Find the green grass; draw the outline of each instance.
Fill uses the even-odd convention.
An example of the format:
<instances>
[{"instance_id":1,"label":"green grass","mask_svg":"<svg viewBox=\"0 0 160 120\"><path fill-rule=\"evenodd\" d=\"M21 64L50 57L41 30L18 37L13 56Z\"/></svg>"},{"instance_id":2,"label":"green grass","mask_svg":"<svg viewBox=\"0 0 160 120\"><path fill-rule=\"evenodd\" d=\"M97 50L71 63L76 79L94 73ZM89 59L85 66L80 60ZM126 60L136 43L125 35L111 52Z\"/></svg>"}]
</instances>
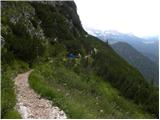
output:
<instances>
[{"instance_id":1,"label":"green grass","mask_svg":"<svg viewBox=\"0 0 160 120\"><path fill-rule=\"evenodd\" d=\"M1 118L6 119L17 119L22 117L20 115L17 110L16 112L15 106L16 104L16 96L14 90L15 92L14 86L14 82L13 80L16 75L21 72L23 72L28 69L28 65L21 61L14 61L13 63L9 65L5 64L4 66L2 63L2 71L1 88Z\"/></svg>"},{"instance_id":2,"label":"green grass","mask_svg":"<svg viewBox=\"0 0 160 120\"><path fill-rule=\"evenodd\" d=\"M82 73L78 74L73 71L68 69L61 65L57 66L53 63L51 64L47 63L39 65L36 66L34 71L31 74L29 78L29 83L32 88L43 97L53 101L54 105L55 104L65 111L65 112L69 118L154 118L148 113L144 112L140 106L138 106L131 101L128 100L121 96L119 92L115 89L107 82L98 77L93 73L92 72L86 73L88 74Z\"/></svg>"},{"instance_id":3,"label":"green grass","mask_svg":"<svg viewBox=\"0 0 160 120\"><path fill-rule=\"evenodd\" d=\"M2 10L2 35L5 41L2 47L2 62L7 64L18 58L27 62L32 66L35 66L40 61L49 61L53 58L59 59L56 64L61 64L61 60L66 57L68 53L73 53L76 55L81 54L82 58L77 68L73 68L76 61L72 60L71 64L65 64L69 68L67 69L63 66L55 66L55 64L41 65L36 68L34 73L35 75L32 81L37 80L34 84L34 89L45 97L54 101L62 108L63 108L70 118L150 118L149 114L143 112L141 108L132 103L133 102L142 106L143 109L153 114L158 118L159 116L159 93L158 89L147 83L139 71L130 65L117 54L113 50L109 45L95 37L89 35L85 37L87 34L81 26L80 21L73 3L63 2L63 8L60 4L55 7L38 3L28 2L4 2L5 6ZM3 106L3 117L9 109L13 108L15 99L13 91L13 85L11 77L16 74L19 69L15 69L10 66L11 71L9 74L9 70L2 71L3 82L2 87L6 84L6 87L3 88ZM91 56L91 59L87 60L83 59L85 55L89 55L94 48L98 50L97 54ZM12 24L10 20L13 16L19 19L16 24ZM20 18L22 11L26 13ZM39 40L43 36L45 40ZM72 28L69 20L73 23ZM57 42L53 40L57 37ZM40 33L44 32L44 36ZM44 90L40 90L40 88L44 88ZM37 35L31 33L38 33ZM130 101L126 99L134 100ZM113 89L113 87L118 89Z\"/></svg>"},{"instance_id":4,"label":"green grass","mask_svg":"<svg viewBox=\"0 0 160 120\"><path fill-rule=\"evenodd\" d=\"M14 109L9 109L11 110L6 112L8 113L6 113L4 118L7 119L14 119L12 118L16 119L20 119L21 117L19 113L17 113L19 112Z\"/></svg>"}]
</instances>

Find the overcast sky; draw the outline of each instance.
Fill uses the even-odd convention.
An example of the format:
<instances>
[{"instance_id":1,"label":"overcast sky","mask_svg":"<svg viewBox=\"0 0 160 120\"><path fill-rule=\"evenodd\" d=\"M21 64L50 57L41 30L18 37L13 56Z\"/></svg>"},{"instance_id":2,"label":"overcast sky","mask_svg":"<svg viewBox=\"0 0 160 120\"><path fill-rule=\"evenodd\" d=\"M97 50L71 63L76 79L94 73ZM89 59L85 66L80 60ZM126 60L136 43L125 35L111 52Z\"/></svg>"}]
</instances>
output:
<instances>
[{"instance_id":1,"label":"overcast sky","mask_svg":"<svg viewBox=\"0 0 160 120\"><path fill-rule=\"evenodd\" d=\"M97 29L104 30L116 30L120 32L128 33L132 33L139 36L154 35L159 35L160 33L160 0L73 0L76 2L78 13L80 17L83 26L85 26Z\"/></svg>"}]
</instances>

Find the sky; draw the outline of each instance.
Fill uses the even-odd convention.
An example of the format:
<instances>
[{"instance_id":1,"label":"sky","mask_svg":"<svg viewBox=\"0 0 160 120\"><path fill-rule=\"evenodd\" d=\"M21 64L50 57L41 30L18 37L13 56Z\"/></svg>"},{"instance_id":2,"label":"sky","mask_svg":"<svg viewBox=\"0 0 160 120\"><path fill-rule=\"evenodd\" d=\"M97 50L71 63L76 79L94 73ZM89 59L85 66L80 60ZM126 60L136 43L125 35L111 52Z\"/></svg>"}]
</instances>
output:
<instances>
[{"instance_id":1,"label":"sky","mask_svg":"<svg viewBox=\"0 0 160 120\"><path fill-rule=\"evenodd\" d=\"M160 37L160 0L74 0L77 6L77 10L83 26L86 27L103 30L116 30L120 32L127 33L132 33L140 37L154 35L159 35Z\"/></svg>"}]
</instances>

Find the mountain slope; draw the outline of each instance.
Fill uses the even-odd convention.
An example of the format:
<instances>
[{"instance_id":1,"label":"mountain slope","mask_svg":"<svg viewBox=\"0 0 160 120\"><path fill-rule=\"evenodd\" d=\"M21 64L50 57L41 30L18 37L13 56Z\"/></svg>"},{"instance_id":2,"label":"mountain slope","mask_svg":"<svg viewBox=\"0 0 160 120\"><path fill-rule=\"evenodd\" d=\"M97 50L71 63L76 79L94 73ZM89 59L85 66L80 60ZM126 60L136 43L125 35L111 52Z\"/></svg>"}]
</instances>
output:
<instances>
[{"instance_id":1,"label":"mountain slope","mask_svg":"<svg viewBox=\"0 0 160 120\"><path fill-rule=\"evenodd\" d=\"M107 118L108 115L111 118L157 118L159 114L158 107L158 89L147 83L138 70L134 68L124 60L108 45L105 42L101 41L97 38L87 34L82 27L76 10L76 6L74 2L65 1L25 2L2 2L2 35L3 39L2 56L2 66L12 65L14 60L20 59L28 64L32 68L36 70L30 75L29 80L30 86L43 97L44 97L55 102L58 107L62 108L67 115L68 118ZM3 113L7 113L8 108L4 106ZM95 105L98 98L98 105ZM5 95L5 90L1 93ZM112 100L114 103L110 104Z\"/></svg>"},{"instance_id":2,"label":"mountain slope","mask_svg":"<svg viewBox=\"0 0 160 120\"><path fill-rule=\"evenodd\" d=\"M144 56L139 52L131 46L129 44L121 42L117 42L117 43L111 45L114 50L127 61L132 65L136 67L143 75L144 77L150 81L153 80L154 84L158 86L159 81L158 78L159 80L158 73L159 75L158 70L158 66L153 62L151 60Z\"/></svg>"},{"instance_id":3,"label":"mountain slope","mask_svg":"<svg viewBox=\"0 0 160 120\"><path fill-rule=\"evenodd\" d=\"M51 100L55 103L62 109L64 110L69 118L104 118L152 118L153 116L145 112L138 106L134 104L129 100L125 99L117 90L112 87L108 81L104 81L93 73L91 72L84 73L80 72L79 74L75 73L74 71L63 66L55 65L54 60L53 63L44 63L37 66L36 69L31 75L29 79L30 84L33 89L44 97L45 97Z\"/></svg>"}]
</instances>

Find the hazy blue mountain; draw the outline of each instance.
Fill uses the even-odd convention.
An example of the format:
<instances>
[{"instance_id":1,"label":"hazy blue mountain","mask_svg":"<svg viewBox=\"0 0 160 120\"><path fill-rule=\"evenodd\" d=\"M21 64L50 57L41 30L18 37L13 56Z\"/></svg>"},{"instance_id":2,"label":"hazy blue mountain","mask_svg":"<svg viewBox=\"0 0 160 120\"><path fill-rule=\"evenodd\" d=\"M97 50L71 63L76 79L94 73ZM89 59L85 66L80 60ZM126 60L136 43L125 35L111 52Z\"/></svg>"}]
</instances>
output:
<instances>
[{"instance_id":1,"label":"hazy blue mountain","mask_svg":"<svg viewBox=\"0 0 160 120\"><path fill-rule=\"evenodd\" d=\"M144 55L148 57L153 61L159 65L159 40L158 36L148 36L150 37L145 37L144 36L145 40L144 42L148 44L146 45L148 45L150 49L148 49L148 52L143 52ZM153 54L149 51L155 51Z\"/></svg>"},{"instance_id":2,"label":"hazy blue mountain","mask_svg":"<svg viewBox=\"0 0 160 120\"><path fill-rule=\"evenodd\" d=\"M138 69L143 75L147 80L151 82L153 79L154 84L157 85L158 85L158 77L159 79L158 72L158 65L157 65L148 58L143 55L135 49L130 45L128 43L122 42L118 42L116 43L111 45L112 48L122 57L129 63Z\"/></svg>"},{"instance_id":3,"label":"hazy blue mountain","mask_svg":"<svg viewBox=\"0 0 160 120\"><path fill-rule=\"evenodd\" d=\"M104 31L98 30L87 28L86 29L88 33L97 37L104 41L107 41L108 40L110 44L111 44L115 43L119 41L121 42L125 42L129 44L133 47L138 51L142 53L142 54L150 59L157 64L158 64L159 60L159 41L157 36L149 37L140 38L132 34L127 34L121 33L117 31L109 30L111 31Z\"/></svg>"}]
</instances>

